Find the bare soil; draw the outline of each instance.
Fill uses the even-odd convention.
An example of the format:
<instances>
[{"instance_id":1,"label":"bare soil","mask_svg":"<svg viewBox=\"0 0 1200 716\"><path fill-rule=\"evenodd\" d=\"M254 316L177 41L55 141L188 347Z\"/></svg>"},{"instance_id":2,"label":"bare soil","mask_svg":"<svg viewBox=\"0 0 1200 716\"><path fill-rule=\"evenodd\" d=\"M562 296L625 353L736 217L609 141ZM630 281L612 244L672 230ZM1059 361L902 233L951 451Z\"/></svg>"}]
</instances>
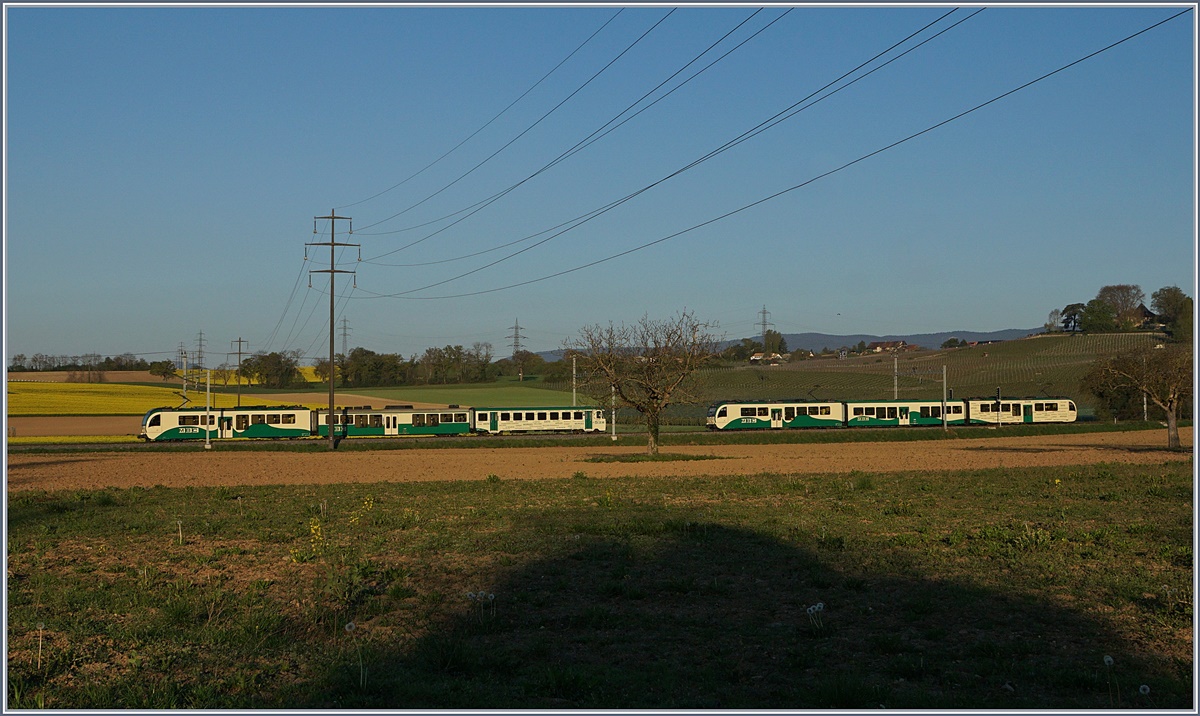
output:
<instances>
[{"instance_id":1,"label":"bare soil","mask_svg":"<svg viewBox=\"0 0 1200 716\"><path fill-rule=\"evenodd\" d=\"M1026 437L907 442L779 445L665 446L663 452L710 456L715 459L640 463L593 463L589 457L641 453L643 448L617 447L483 448L448 448L316 453L224 452L218 443L208 452L199 444L195 452L177 453L123 452L8 455L7 490L54 490L163 485L168 487L258 484L312 484L334 482L401 482L451 480L481 480L494 473L502 479L568 478L581 471L591 478L626 476L664 476L741 475L762 473L840 473L852 471L881 472L1076 465L1106 462L1149 464L1192 460L1193 430L1185 427L1180 433L1187 452L1167 451L1165 430Z\"/></svg>"}]
</instances>

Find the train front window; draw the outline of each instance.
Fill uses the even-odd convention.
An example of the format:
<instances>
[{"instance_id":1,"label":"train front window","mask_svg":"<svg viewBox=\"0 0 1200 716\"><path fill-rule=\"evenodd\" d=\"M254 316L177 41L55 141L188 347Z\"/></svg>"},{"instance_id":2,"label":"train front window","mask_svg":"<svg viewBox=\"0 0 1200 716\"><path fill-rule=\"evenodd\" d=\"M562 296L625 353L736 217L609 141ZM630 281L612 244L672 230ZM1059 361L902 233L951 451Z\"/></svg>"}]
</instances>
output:
<instances>
[{"instance_id":1,"label":"train front window","mask_svg":"<svg viewBox=\"0 0 1200 716\"><path fill-rule=\"evenodd\" d=\"M155 414L150 420L147 427L157 427L161 426L161 415Z\"/></svg>"}]
</instances>

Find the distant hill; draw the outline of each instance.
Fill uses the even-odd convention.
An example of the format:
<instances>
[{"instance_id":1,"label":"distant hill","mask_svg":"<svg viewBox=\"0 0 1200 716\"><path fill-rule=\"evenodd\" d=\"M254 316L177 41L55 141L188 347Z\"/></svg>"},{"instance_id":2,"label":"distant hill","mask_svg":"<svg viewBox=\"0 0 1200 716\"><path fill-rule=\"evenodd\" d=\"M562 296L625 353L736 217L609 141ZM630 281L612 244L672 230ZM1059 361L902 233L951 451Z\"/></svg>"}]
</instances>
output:
<instances>
[{"instance_id":1,"label":"distant hill","mask_svg":"<svg viewBox=\"0 0 1200 716\"><path fill-rule=\"evenodd\" d=\"M804 349L818 352L827 347L834 351L843 346L851 347L861 342L904 341L908 344L933 349L939 348L944 342L952 338L970 342L1004 341L1022 338L1028 335L1043 332L1042 327L1030 329L1009 329L989 332L961 331L903 335L891 334L879 336L861 334L851 335L834 335L818 333L783 334L788 350Z\"/></svg>"},{"instance_id":2,"label":"distant hill","mask_svg":"<svg viewBox=\"0 0 1200 716\"><path fill-rule=\"evenodd\" d=\"M819 333L796 333L783 335L789 352L802 348L817 352L827 347L835 351L842 346L853 347L861 341L866 343L903 340L908 344L930 349L938 349L947 339L954 338L969 342L980 342L1014 340L1030 335L1045 332L1042 327L1028 329L1008 329L990 332L962 331L904 335L891 334L880 336L862 334L848 335L835 335ZM562 355L562 350L537 352L545 361L558 361ZM717 348L722 349L728 346L740 343L741 338L719 342ZM753 340L758 340L759 336L753 336Z\"/></svg>"}]
</instances>

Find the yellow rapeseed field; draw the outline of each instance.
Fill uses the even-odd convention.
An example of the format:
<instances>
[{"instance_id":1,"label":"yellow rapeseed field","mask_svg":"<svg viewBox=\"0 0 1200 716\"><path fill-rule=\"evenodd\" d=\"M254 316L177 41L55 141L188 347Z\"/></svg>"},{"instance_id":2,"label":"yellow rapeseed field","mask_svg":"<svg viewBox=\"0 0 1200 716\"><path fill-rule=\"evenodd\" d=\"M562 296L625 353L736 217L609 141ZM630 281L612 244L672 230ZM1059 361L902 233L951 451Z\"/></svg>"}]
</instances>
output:
<instances>
[{"instance_id":1,"label":"yellow rapeseed field","mask_svg":"<svg viewBox=\"0 0 1200 716\"><path fill-rule=\"evenodd\" d=\"M156 387L121 384L104 384L20 382L8 381L8 416L55 415L141 415L153 407L178 406L182 401L177 387ZM234 407L237 403L236 396L213 393L212 407ZM189 406L202 408L205 404L205 391L193 389L188 390ZM255 396L255 404L281 404L264 396Z\"/></svg>"}]
</instances>

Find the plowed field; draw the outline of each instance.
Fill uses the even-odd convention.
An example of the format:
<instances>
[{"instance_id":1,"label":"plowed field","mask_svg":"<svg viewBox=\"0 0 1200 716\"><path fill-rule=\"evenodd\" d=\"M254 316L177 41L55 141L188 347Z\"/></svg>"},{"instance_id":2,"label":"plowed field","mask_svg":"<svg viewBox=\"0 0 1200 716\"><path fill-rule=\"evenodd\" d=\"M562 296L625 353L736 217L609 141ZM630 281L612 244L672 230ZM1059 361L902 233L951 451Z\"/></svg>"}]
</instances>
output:
<instances>
[{"instance_id":1,"label":"plowed field","mask_svg":"<svg viewBox=\"0 0 1200 716\"><path fill-rule=\"evenodd\" d=\"M1072 465L1111 462L1150 464L1191 459L1192 454L1166 451L1166 430L912 442L773 445L665 446L663 452L707 456L714 459L647 463L590 463L591 457L643 452L636 447L444 448L315 453L223 451L218 443L211 451L156 453L145 451L8 455L8 490L50 490L163 485L171 487L258 484L309 484L337 482L480 480L494 473L502 479L568 478L580 471L590 477L647 476L749 475L764 472L781 473L880 472ZM1189 449L1193 444L1192 428L1184 428L1180 436Z\"/></svg>"}]
</instances>

